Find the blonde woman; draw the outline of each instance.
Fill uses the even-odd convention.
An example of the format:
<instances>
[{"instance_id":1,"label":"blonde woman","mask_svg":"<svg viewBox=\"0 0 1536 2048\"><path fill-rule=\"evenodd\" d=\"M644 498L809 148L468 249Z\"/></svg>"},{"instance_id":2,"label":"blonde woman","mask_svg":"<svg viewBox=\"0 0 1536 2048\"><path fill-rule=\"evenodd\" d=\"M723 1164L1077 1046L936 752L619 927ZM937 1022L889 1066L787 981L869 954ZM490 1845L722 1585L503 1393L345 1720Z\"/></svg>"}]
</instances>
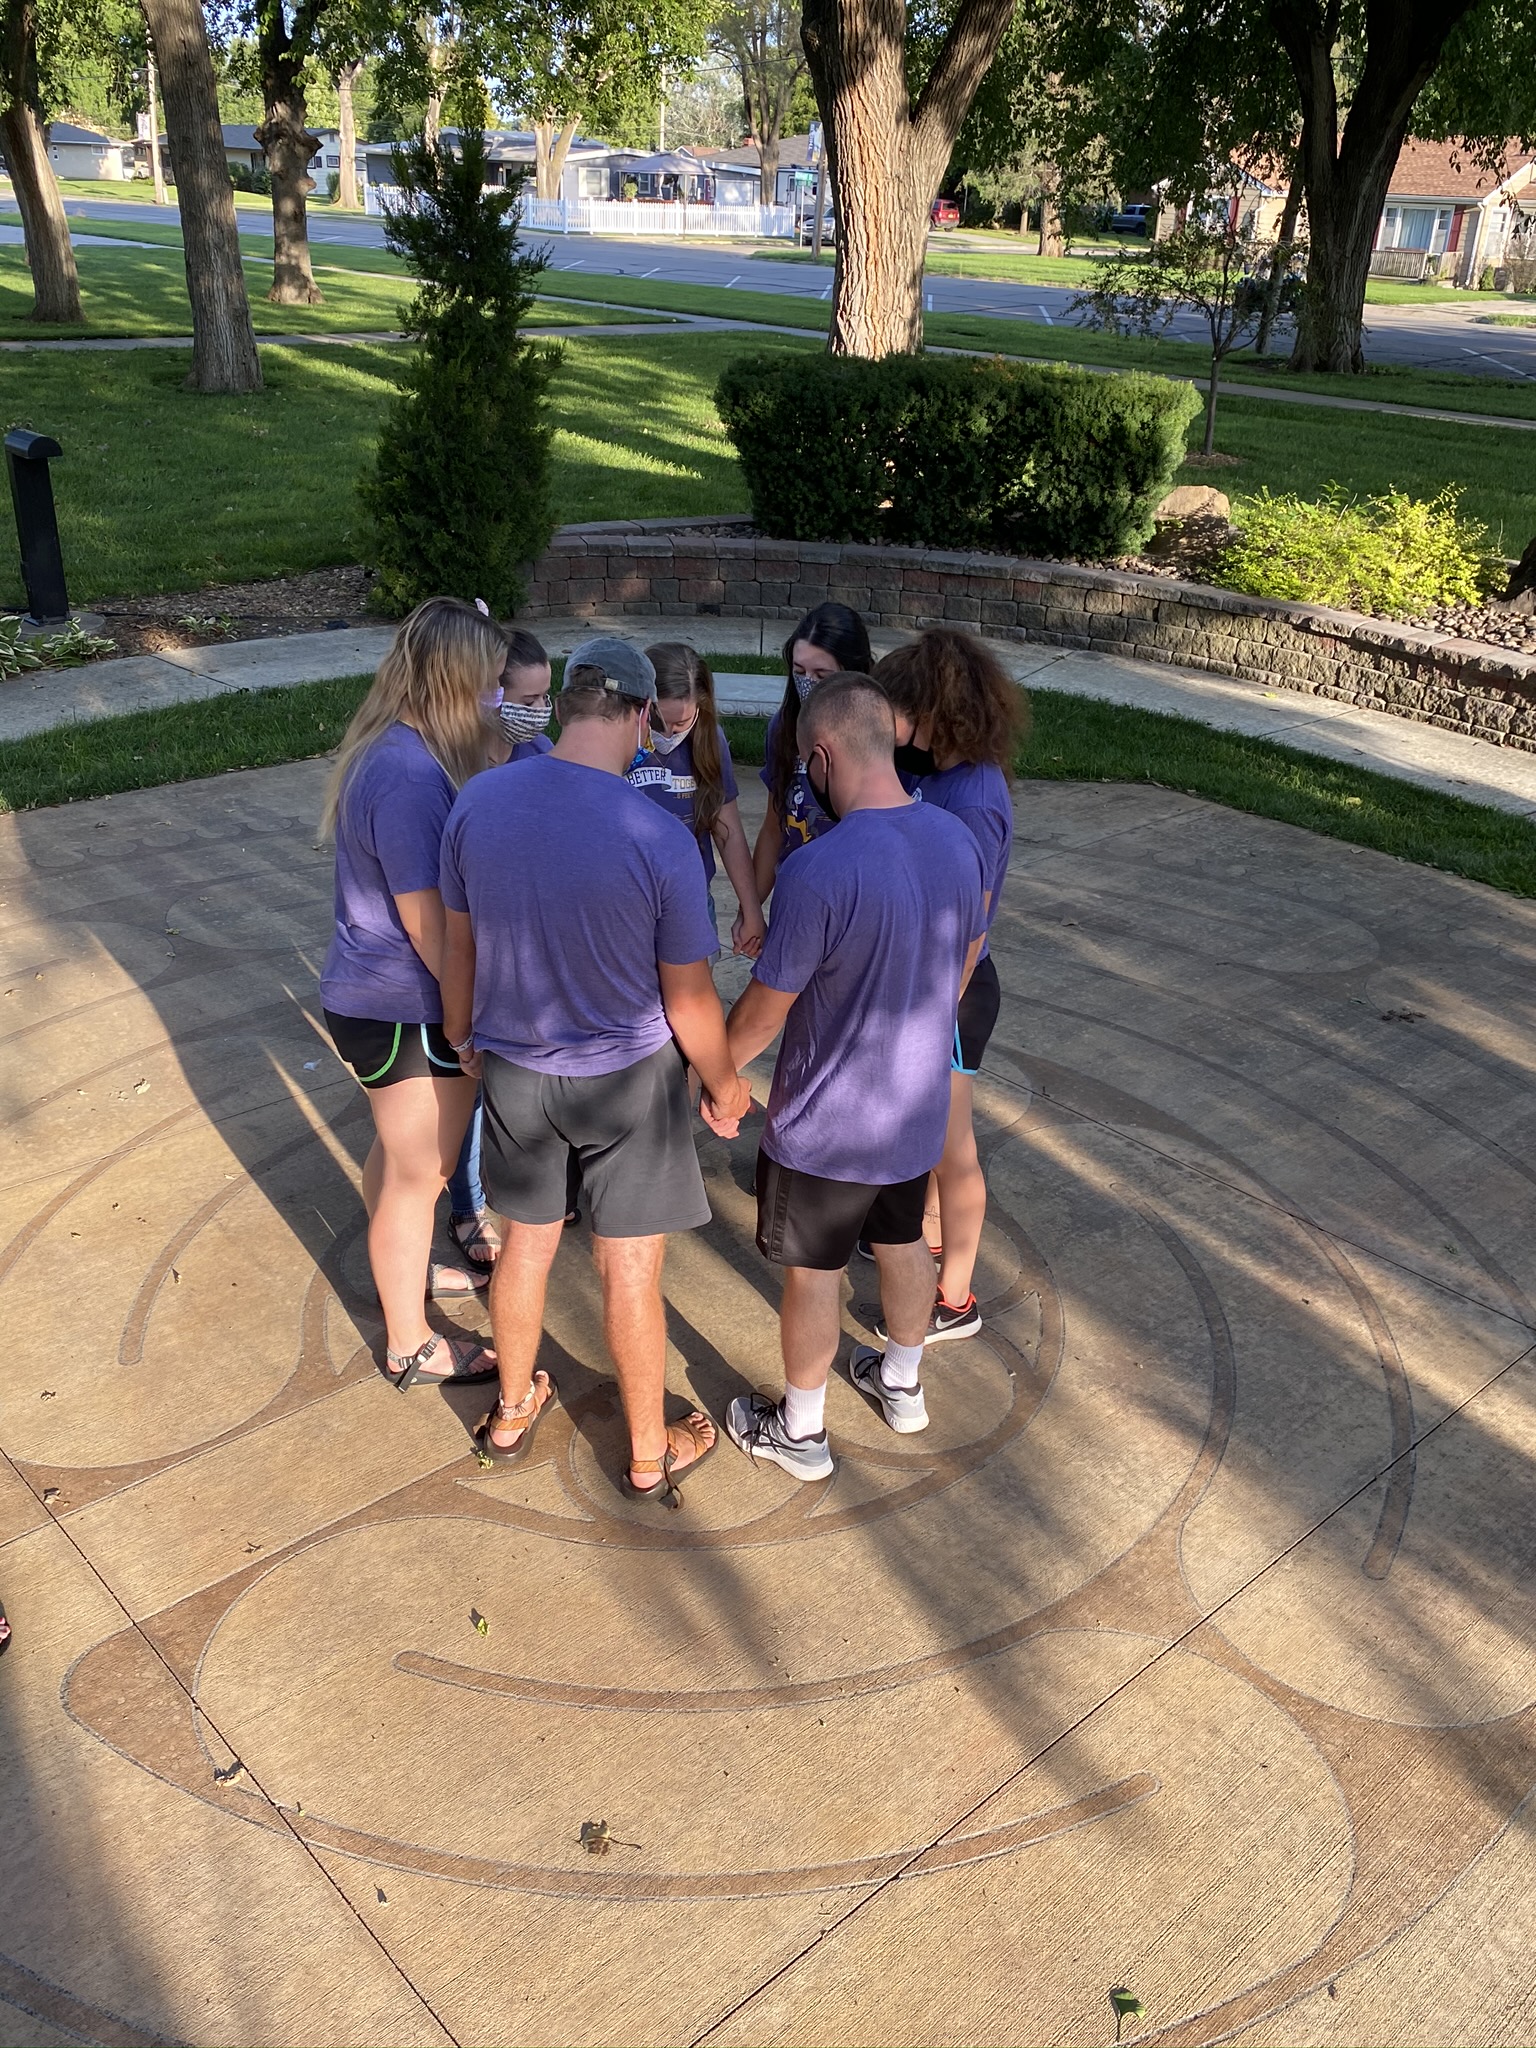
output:
<instances>
[{"instance_id":1,"label":"blonde woman","mask_svg":"<svg viewBox=\"0 0 1536 2048\"><path fill-rule=\"evenodd\" d=\"M326 1020L338 1052L367 1092L376 1132L363 1172L370 1263L386 1322L386 1373L398 1387L495 1378L495 1356L470 1338L433 1332L425 1318L425 1297L465 1298L485 1286L485 1277L430 1262L435 1206L459 1156L478 1087L443 1034L440 979L445 923L437 876L442 829L459 789L487 763L495 732L506 641L501 630L466 603L432 598L404 620L343 740L326 798L323 829L336 846L335 925L319 987Z\"/></svg>"}]
</instances>

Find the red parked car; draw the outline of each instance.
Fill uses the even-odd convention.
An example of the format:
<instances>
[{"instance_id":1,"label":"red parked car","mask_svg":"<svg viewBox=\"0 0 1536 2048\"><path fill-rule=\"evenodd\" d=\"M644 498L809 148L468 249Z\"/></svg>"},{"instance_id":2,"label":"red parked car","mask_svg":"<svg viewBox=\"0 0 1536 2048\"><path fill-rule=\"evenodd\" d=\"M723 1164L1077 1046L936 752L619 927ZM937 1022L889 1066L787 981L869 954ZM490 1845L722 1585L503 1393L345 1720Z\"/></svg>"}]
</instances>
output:
<instances>
[{"instance_id":1,"label":"red parked car","mask_svg":"<svg viewBox=\"0 0 1536 2048\"><path fill-rule=\"evenodd\" d=\"M941 196L933 202L931 210L931 222L933 227L943 230L955 229L960 225L961 215L958 203L953 199Z\"/></svg>"}]
</instances>

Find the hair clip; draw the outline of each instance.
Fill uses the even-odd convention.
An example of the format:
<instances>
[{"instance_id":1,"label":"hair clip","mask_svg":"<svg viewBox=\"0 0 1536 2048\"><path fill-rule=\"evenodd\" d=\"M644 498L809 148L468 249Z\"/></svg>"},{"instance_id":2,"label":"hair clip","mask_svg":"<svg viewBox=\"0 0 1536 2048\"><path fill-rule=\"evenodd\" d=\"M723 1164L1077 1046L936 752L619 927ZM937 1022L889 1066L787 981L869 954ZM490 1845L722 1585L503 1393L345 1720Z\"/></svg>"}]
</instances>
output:
<instances>
[{"instance_id":1,"label":"hair clip","mask_svg":"<svg viewBox=\"0 0 1536 2048\"><path fill-rule=\"evenodd\" d=\"M488 606L482 598L477 597L473 602L476 610L484 617L490 618L490 611Z\"/></svg>"}]
</instances>

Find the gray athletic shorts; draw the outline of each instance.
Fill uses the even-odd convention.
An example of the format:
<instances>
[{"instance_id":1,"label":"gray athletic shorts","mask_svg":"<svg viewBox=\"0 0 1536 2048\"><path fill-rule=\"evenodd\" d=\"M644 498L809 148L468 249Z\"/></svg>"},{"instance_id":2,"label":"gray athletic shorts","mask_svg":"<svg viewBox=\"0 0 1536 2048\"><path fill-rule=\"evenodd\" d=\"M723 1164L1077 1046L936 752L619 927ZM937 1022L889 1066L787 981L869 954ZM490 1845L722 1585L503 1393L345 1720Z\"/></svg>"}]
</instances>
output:
<instances>
[{"instance_id":1,"label":"gray athletic shorts","mask_svg":"<svg viewBox=\"0 0 1536 2048\"><path fill-rule=\"evenodd\" d=\"M490 1207L504 1217L530 1226L560 1222L567 1212L567 1161L570 1150L577 1154L595 1235L618 1238L664 1234L700 1226L711 1218L693 1138L694 1118L688 1098L685 1061L671 1041L635 1065L606 1075L569 1077L541 1074L485 1052L482 1079L484 1109L481 1172Z\"/></svg>"}]
</instances>

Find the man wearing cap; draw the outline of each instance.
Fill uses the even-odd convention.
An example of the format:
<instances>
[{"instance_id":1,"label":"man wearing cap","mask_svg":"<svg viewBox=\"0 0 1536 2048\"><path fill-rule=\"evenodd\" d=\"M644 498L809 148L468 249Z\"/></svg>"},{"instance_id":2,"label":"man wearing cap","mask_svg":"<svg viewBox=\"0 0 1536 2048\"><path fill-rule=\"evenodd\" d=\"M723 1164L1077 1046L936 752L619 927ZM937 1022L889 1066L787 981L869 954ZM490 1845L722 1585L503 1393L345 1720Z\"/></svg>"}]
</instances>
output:
<instances>
[{"instance_id":1,"label":"man wearing cap","mask_svg":"<svg viewBox=\"0 0 1536 2048\"><path fill-rule=\"evenodd\" d=\"M552 752L477 775L462 789L443 831L441 885L448 925L443 977L444 1029L457 1049L482 1065L484 1116L482 1171L490 1203L508 1223L489 1298L502 1397L477 1434L482 1451L500 1463L525 1456L555 1387L535 1366L548 1274L562 1236L568 1152L578 1154L588 1199L608 1336L633 1453L622 1486L633 1498L676 1505L678 1477L715 1447L715 1426L699 1412L668 1428L663 1418L665 1327L660 1282L666 1234L704 1224L710 1214L695 1153L685 1067L699 1072L714 1127L731 1136L751 1097L732 1063L710 967L718 942L693 834L625 781L656 700L653 667L639 648L612 636L594 636L571 650L558 702L561 736Z\"/></svg>"}]
</instances>

